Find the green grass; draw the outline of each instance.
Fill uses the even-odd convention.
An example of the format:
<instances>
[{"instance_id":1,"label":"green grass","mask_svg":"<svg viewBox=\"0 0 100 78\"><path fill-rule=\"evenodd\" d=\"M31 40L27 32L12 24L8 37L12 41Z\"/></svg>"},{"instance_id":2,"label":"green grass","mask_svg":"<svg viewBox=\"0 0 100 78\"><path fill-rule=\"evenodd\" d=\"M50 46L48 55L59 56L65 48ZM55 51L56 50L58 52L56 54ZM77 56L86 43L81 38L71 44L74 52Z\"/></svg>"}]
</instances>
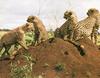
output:
<instances>
[{"instance_id":1,"label":"green grass","mask_svg":"<svg viewBox=\"0 0 100 78\"><path fill-rule=\"evenodd\" d=\"M27 46L34 42L34 33L33 32L29 32L27 33L26 34L25 39Z\"/></svg>"},{"instance_id":2,"label":"green grass","mask_svg":"<svg viewBox=\"0 0 100 78\"><path fill-rule=\"evenodd\" d=\"M65 65L62 63L57 63L55 67L55 70L58 72L65 70Z\"/></svg>"},{"instance_id":3,"label":"green grass","mask_svg":"<svg viewBox=\"0 0 100 78\"><path fill-rule=\"evenodd\" d=\"M32 78L32 66L35 64L31 61L33 61L32 58L32 56L27 52L28 53L24 53L22 56L24 64L25 65L20 65L21 63L20 59L19 61L18 59L19 63L17 61L16 63L12 62L11 63L11 71L10 75L11 73L11 78Z\"/></svg>"}]
</instances>

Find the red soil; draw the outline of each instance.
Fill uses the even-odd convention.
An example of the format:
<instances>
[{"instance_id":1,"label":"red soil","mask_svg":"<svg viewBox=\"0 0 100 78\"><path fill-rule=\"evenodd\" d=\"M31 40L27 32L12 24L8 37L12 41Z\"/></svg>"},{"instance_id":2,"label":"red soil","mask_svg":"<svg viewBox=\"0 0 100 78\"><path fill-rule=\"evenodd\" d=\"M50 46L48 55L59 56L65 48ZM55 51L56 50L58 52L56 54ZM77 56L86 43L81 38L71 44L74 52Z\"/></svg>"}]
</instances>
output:
<instances>
[{"instance_id":1,"label":"red soil","mask_svg":"<svg viewBox=\"0 0 100 78\"><path fill-rule=\"evenodd\" d=\"M83 39L78 42L83 45L84 45L85 53L85 55L83 56L80 55L80 52L75 45L72 44L67 41L62 40L62 39L57 38L53 40L48 40L42 43L37 46L33 47L34 46L30 46L28 52L29 50L29 52L32 56L35 60L36 58L36 63L37 64L33 65L33 70L32 72L33 76L38 76L40 75L44 77L42 78L59 78L57 77L62 78L100 78L100 52L95 44L93 44L90 40L86 38L87 39ZM9 78L8 76L10 72L9 61L9 60L0 61L0 75L1 77L0 78ZM16 56L16 57L14 61L15 63L17 60L21 61L19 60L23 61L23 58L22 60L21 55L20 55ZM7 77L5 76L1 76L2 73L4 74L5 70L7 73ZM24 52L24 50L20 50L19 52ZM59 66L61 66L61 70L60 68ZM56 66L59 65L58 67Z\"/></svg>"}]
</instances>

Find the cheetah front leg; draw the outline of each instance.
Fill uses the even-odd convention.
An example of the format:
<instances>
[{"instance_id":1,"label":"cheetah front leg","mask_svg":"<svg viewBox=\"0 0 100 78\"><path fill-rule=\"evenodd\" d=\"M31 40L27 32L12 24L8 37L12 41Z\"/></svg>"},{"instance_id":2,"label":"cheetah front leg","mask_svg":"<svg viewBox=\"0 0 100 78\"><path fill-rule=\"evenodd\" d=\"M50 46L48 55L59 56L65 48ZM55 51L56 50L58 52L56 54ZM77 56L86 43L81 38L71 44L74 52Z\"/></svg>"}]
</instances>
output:
<instances>
[{"instance_id":1,"label":"cheetah front leg","mask_svg":"<svg viewBox=\"0 0 100 78\"><path fill-rule=\"evenodd\" d=\"M0 44L0 55L1 53L1 52L3 48L2 44L1 46Z\"/></svg>"},{"instance_id":2,"label":"cheetah front leg","mask_svg":"<svg viewBox=\"0 0 100 78\"><path fill-rule=\"evenodd\" d=\"M4 46L5 50L2 55L2 57L5 56L6 53L9 57L10 55L10 53L8 52L11 47L12 46L5 46L7 45Z\"/></svg>"},{"instance_id":3,"label":"cheetah front leg","mask_svg":"<svg viewBox=\"0 0 100 78\"><path fill-rule=\"evenodd\" d=\"M18 44L26 50L28 50L28 48L25 43L26 42L20 41L18 41Z\"/></svg>"},{"instance_id":4,"label":"cheetah front leg","mask_svg":"<svg viewBox=\"0 0 100 78\"><path fill-rule=\"evenodd\" d=\"M91 34L91 39L93 42L93 38L94 34L92 32Z\"/></svg>"},{"instance_id":5,"label":"cheetah front leg","mask_svg":"<svg viewBox=\"0 0 100 78\"><path fill-rule=\"evenodd\" d=\"M97 41L97 34L94 34L94 42L96 45Z\"/></svg>"}]
</instances>

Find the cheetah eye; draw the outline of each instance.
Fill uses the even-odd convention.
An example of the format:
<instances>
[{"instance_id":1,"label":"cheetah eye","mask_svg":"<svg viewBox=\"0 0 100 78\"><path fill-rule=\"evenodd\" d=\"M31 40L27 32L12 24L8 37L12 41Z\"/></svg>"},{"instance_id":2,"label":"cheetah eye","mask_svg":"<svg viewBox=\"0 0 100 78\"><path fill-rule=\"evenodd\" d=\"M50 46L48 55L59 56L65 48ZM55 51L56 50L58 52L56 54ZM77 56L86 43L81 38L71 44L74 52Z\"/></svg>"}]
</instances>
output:
<instances>
[{"instance_id":1,"label":"cheetah eye","mask_svg":"<svg viewBox=\"0 0 100 78\"><path fill-rule=\"evenodd\" d=\"M91 13L95 12L93 11L95 10L90 10Z\"/></svg>"},{"instance_id":2,"label":"cheetah eye","mask_svg":"<svg viewBox=\"0 0 100 78\"><path fill-rule=\"evenodd\" d=\"M72 12L69 12L69 15L72 15Z\"/></svg>"},{"instance_id":3,"label":"cheetah eye","mask_svg":"<svg viewBox=\"0 0 100 78\"><path fill-rule=\"evenodd\" d=\"M64 13L64 16L66 16L66 13Z\"/></svg>"},{"instance_id":4,"label":"cheetah eye","mask_svg":"<svg viewBox=\"0 0 100 78\"><path fill-rule=\"evenodd\" d=\"M33 20L34 20L34 17L30 18Z\"/></svg>"},{"instance_id":5,"label":"cheetah eye","mask_svg":"<svg viewBox=\"0 0 100 78\"><path fill-rule=\"evenodd\" d=\"M26 24L27 28L29 25L27 22Z\"/></svg>"}]
</instances>

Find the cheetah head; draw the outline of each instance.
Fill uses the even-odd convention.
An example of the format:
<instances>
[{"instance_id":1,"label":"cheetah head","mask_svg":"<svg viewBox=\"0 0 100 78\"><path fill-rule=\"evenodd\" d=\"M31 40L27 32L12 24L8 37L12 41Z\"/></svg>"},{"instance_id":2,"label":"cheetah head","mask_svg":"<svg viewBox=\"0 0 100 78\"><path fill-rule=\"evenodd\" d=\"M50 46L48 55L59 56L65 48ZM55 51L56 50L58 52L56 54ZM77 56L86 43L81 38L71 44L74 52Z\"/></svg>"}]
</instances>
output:
<instances>
[{"instance_id":1,"label":"cheetah head","mask_svg":"<svg viewBox=\"0 0 100 78\"><path fill-rule=\"evenodd\" d=\"M74 17L75 17L75 16L74 12L70 11L66 11L64 14L64 18L66 19L70 19Z\"/></svg>"},{"instance_id":2,"label":"cheetah head","mask_svg":"<svg viewBox=\"0 0 100 78\"><path fill-rule=\"evenodd\" d=\"M99 10L95 9L96 8L92 8L88 10L87 15L90 16L94 15L99 14Z\"/></svg>"},{"instance_id":3,"label":"cheetah head","mask_svg":"<svg viewBox=\"0 0 100 78\"><path fill-rule=\"evenodd\" d=\"M27 18L27 22L33 23L33 22L35 18L35 16L30 16Z\"/></svg>"}]
</instances>

